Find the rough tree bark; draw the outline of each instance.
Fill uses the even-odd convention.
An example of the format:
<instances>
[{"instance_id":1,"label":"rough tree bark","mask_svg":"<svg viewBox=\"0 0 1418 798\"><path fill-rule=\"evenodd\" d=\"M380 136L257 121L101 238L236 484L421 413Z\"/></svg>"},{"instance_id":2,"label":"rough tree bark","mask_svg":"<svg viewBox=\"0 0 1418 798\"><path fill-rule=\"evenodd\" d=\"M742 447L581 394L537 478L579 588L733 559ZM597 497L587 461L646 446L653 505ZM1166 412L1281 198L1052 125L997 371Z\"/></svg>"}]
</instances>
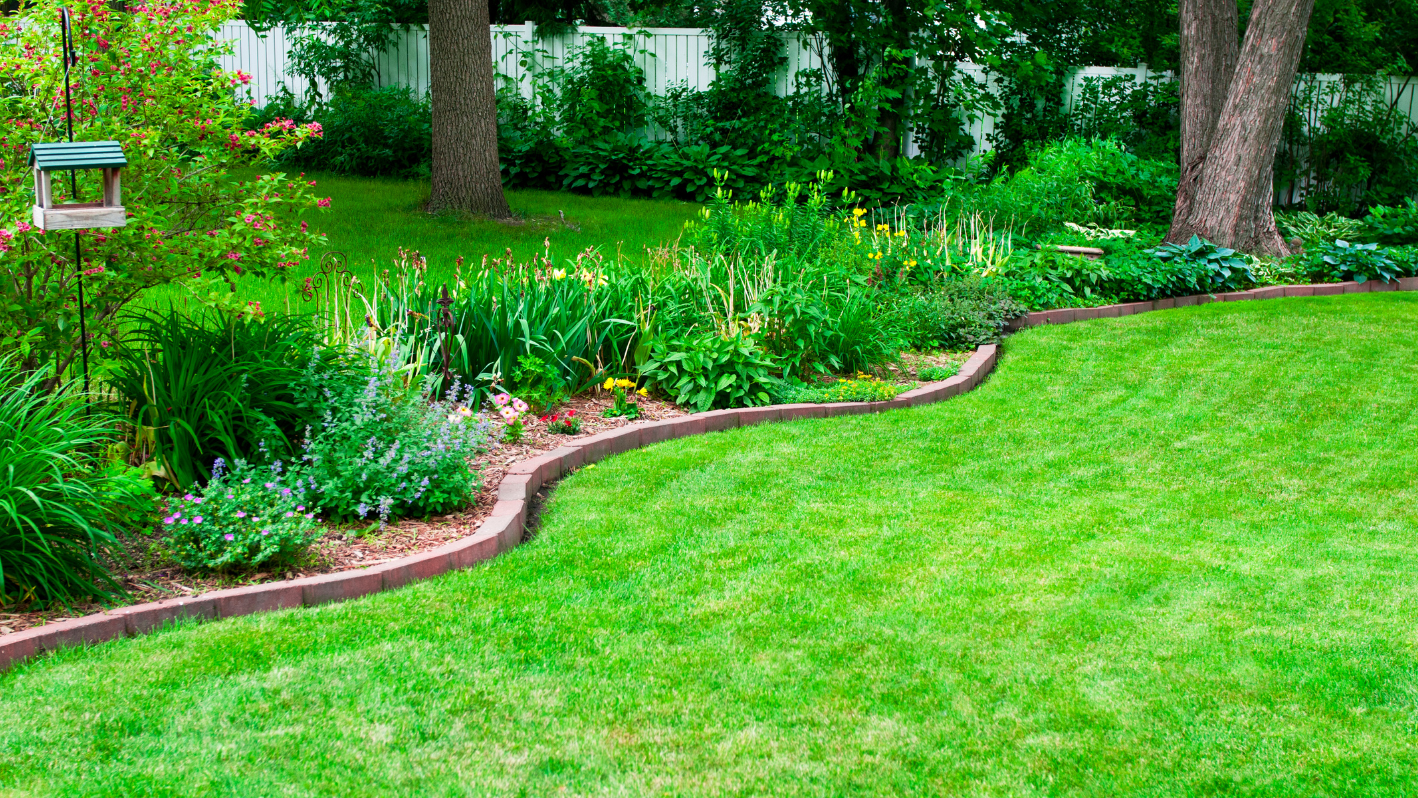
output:
<instances>
[{"instance_id":1,"label":"rough tree bark","mask_svg":"<svg viewBox=\"0 0 1418 798\"><path fill-rule=\"evenodd\" d=\"M511 214L502 189L498 149L494 79L487 0L429 0L429 44L432 102L432 185L429 212L461 211L498 218L508 218Z\"/></svg>"},{"instance_id":2,"label":"rough tree bark","mask_svg":"<svg viewBox=\"0 0 1418 798\"><path fill-rule=\"evenodd\" d=\"M1174 223L1186 220L1212 137L1227 97L1239 54L1237 0L1181 0L1179 5L1181 78L1180 82L1182 178L1179 185L1174 213Z\"/></svg>"},{"instance_id":3,"label":"rough tree bark","mask_svg":"<svg viewBox=\"0 0 1418 798\"><path fill-rule=\"evenodd\" d=\"M1256 0L1226 97L1197 174L1184 182L1187 188L1179 188L1177 210L1167 240L1182 243L1194 234L1218 244L1253 253L1283 255L1290 251L1275 226L1273 215L1273 163L1314 0ZM1183 108L1184 120L1191 114Z\"/></svg>"}]
</instances>

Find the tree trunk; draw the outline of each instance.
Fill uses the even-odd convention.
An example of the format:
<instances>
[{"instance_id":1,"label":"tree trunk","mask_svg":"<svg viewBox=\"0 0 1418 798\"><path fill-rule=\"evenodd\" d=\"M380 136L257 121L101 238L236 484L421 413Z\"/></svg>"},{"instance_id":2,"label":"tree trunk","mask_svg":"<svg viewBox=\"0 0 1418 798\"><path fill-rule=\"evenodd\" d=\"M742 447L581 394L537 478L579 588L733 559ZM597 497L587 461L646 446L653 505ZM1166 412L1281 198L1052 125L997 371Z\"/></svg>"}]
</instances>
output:
<instances>
[{"instance_id":1,"label":"tree trunk","mask_svg":"<svg viewBox=\"0 0 1418 798\"><path fill-rule=\"evenodd\" d=\"M1238 58L1238 13L1236 0L1181 0L1179 5L1181 78L1180 82L1182 178L1179 185L1173 218L1174 224L1187 219L1209 145L1225 103Z\"/></svg>"},{"instance_id":2,"label":"tree trunk","mask_svg":"<svg viewBox=\"0 0 1418 798\"><path fill-rule=\"evenodd\" d=\"M1286 255L1290 251L1276 228L1272 212L1274 159L1314 0L1256 0L1240 55L1224 104L1200 168L1185 217L1175 217L1167 240L1180 243L1196 235L1218 244L1257 254Z\"/></svg>"},{"instance_id":3,"label":"tree trunk","mask_svg":"<svg viewBox=\"0 0 1418 798\"><path fill-rule=\"evenodd\" d=\"M429 212L456 210L502 219L512 216L501 185L488 0L431 0L429 7L429 41L432 102L432 186Z\"/></svg>"}]
</instances>

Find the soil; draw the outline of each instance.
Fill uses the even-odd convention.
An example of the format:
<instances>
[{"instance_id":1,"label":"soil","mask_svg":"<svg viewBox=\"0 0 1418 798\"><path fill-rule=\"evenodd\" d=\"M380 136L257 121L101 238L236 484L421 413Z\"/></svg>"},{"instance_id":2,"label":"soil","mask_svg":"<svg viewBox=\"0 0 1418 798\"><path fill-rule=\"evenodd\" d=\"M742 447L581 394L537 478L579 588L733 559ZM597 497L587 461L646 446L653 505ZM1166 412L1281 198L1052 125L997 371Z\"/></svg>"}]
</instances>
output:
<instances>
[{"instance_id":1,"label":"soil","mask_svg":"<svg viewBox=\"0 0 1418 798\"><path fill-rule=\"evenodd\" d=\"M22 605L9 612L0 611L0 635L121 606L198 595L215 590L362 568L429 550L474 533L491 511L499 482L510 466L565 445L568 441L643 421L655 421L686 415L686 411L668 402L650 398L639 398L640 419L604 418L601 413L614 404L609 396L598 392L577 397L556 412L574 411L583 422L579 435L552 434L540 420L531 423L519 443L500 442L474 460L473 468L481 473L481 488L473 504L458 512L424 519L404 519L380 529L375 525L327 525L328 531L311 548L309 558L301 567L237 575L199 575L185 572L162 556L156 528L123 537L125 561L112 564L114 574L129 595L115 604L92 602L28 612ZM881 377L901 382L910 382L921 368L964 362L972 353L907 353L902 354L900 364L886 369Z\"/></svg>"}]
</instances>

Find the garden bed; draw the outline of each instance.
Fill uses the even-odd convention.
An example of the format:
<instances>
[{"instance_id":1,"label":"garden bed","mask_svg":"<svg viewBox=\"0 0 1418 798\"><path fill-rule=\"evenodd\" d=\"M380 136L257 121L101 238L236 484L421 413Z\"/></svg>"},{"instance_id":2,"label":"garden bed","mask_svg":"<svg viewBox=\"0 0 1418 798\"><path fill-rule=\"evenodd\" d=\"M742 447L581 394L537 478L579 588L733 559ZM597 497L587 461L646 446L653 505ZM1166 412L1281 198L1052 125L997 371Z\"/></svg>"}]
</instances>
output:
<instances>
[{"instance_id":1,"label":"garden bed","mask_svg":"<svg viewBox=\"0 0 1418 798\"><path fill-rule=\"evenodd\" d=\"M170 599L193 598L214 591L366 568L429 551L476 533L492 513L501 480L512 467L582 439L641 423L684 417L687 411L673 404L650 396L638 399L639 419L603 417L613 400L598 392L575 397L556 412L573 411L582 424L580 433L573 435L551 433L543 422L535 421L517 443L501 441L474 460L471 467L479 473L481 486L474 502L457 512L420 519L406 518L372 530L373 524L327 524L327 532L311 547L307 561L299 566L244 574L199 574L187 572L158 553L160 527L149 530L151 534L128 535L123 541L130 559L114 565L115 577L127 592L127 600L118 604L76 603L72 607L21 612L0 612L0 636L115 608ZM883 379L903 390L914 387L917 373L923 368L962 365L972 352L905 353L898 363L883 370Z\"/></svg>"}]
</instances>

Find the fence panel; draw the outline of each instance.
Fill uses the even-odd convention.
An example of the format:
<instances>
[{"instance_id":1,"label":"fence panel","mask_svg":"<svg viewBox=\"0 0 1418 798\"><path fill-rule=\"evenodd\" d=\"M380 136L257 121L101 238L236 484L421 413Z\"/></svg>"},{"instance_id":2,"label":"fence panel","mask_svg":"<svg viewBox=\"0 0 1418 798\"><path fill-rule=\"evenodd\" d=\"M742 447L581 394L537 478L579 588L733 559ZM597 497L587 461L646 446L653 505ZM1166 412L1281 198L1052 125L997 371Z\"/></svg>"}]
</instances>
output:
<instances>
[{"instance_id":1,"label":"fence panel","mask_svg":"<svg viewBox=\"0 0 1418 798\"><path fill-rule=\"evenodd\" d=\"M654 28L634 31L616 27L582 27L573 33L537 40L533 23L491 27L493 59L498 72L519 85L524 96L530 97L531 83L528 73L553 64L564 65L569 54L595 36L621 42L628 36L639 53L636 62L645 70L647 90L659 96L678 85L701 91L711 86L716 73L709 59L710 35L702 29ZM240 20L223 25L218 39L233 42L233 51L220 59L223 69L249 72L254 78L246 89L256 105L263 105L284 86L297 96L303 96L311 89L306 79L290 73L289 50L296 36L279 27L260 35ZM377 58L380 85L407 85L420 95L430 90L427 26L395 26L391 47ZM787 62L775 78L777 92L782 96L796 89L796 75L803 70L825 69L820 42L809 36L789 34L785 43ZM1085 67L1074 71L1065 82L1063 105L1070 114L1089 113L1079 104L1085 80L1125 75L1139 82L1171 75L1141 68ZM1389 77L1385 88L1387 99L1412 123L1418 126L1418 107L1410 77ZM966 123L967 132L975 139L975 153L987 151L997 120L988 116ZM1301 112L1314 125L1325 106L1339 100L1322 92L1320 99ZM993 80L979 64L958 64L959 72L977 81ZM1297 93L1306 80L1327 84L1343 79L1337 75L1311 75L1297 80ZM1302 187L1288 187L1286 197L1293 200L1303 195ZM914 139L907 141L906 155L920 153Z\"/></svg>"}]
</instances>

